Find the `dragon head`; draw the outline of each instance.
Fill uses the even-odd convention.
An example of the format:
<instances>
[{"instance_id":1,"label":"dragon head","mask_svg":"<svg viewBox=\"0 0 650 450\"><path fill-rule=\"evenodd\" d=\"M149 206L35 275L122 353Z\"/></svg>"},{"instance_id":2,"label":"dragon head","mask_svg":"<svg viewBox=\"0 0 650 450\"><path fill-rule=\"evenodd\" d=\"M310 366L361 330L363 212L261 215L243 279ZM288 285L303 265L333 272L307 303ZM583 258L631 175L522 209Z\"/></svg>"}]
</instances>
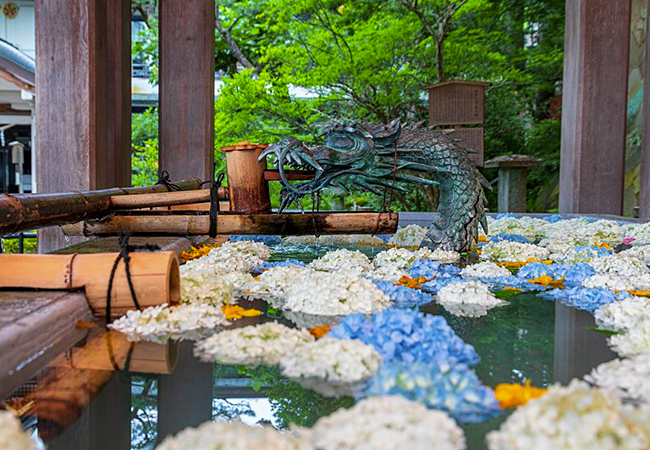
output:
<instances>
[{"instance_id":1,"label":"dragon head","mask_svg":"<svg viewBox=\"0 0 650 450\"><path fill-rule=\"evenodd\" d=\"M305 195L317 193L326 187L333 185L348 191L349 187L358 188L380 194L379 187L393 187L397 189L406 190L394 184L396 167L398 163L397 144L401 131L401 122L397 119L386 125L370 125L353 122L343 123L333 123L325 127L320 135L323 139L323 145L309 146L294 138L290 137L268 147L260 156L260 160L271 154L275 155L279 172L283 185L281 209ZM291 184L286 176L284 165L288 165L301 169L307 169L315 172L314 179L306 182ZM408 181L433 184L430 180L414 178Z\"/></svg>"}]
</instances>

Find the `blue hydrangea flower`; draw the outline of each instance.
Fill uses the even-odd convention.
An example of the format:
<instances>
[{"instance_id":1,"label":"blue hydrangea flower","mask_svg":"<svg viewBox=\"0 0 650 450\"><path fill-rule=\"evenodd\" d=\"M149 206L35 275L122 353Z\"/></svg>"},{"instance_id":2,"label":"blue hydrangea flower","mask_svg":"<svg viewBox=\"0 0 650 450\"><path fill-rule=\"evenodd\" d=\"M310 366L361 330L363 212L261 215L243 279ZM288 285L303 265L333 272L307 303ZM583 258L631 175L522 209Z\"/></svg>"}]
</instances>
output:
<instances>
[{"instance_id":1,"label":"blue hydrangea flower","mask_svg":"<svg viewBox=\"0 0 650 450\"><path fill-rule=\"evenodd\" d=\"M365 388L358 396L374 396L401 395L409 399L424 403L428 407L445 411L458 421L465 423L478 423L501 414L502 410L493 390L482 385L475 372L466 365L443 359L438 359L429 364L421 363L410 364L398 363L384 363L374 377L369 380Z\"/></svg>"},{"instance_id":2,"label":"blue hydrangea flower","mask_svg":"<svg viewBox=\"0 0 650 450\"><path fill-rule=\"evenodd\" d=\"M434 294L444 287L452 283L464 281L468 281L460 276L454 276L440 273L432 280L421 285L422 289L426 292Z\"/></svg>"},{"instance_id":3,"label":"blue hydrangea flower","mask_svg":"<svg viewBox=\"0 0 650 450\"><path fill-rule=\"evenodd\" d=\"M374 281L375 285L387 295L388 295L395 306L401 308L407 308L425 305L433 301L433 296L418 289L414 289L384 281Z\"/></svg>"},{"instance_id":4,"label":"blue hydrangea flower","mask_svg":"<svg viewBox=\"0 0 650 450\"><path fill-rule=\"evenodd\" d=\"M341 339L358 339L369 345L374 346L385 362L400 361L407 363L420 362L429 362L439 358L447 359L451 358L461 363L472 365L478 363L479 357L473 346L466 343L454 333L443 317L427 315L415 310L391 308L372 315L368 320L363 314L354 314L346 316L328 333L329 337Z\"/></svg>"},{"instance_id":5,"label":"blue hydrangea flower","mask_svg":"<svg viewBox=\"0 0 650 450\"><path fill-rule=\"evenodd\" d=\"M535 279L541 276L546 275L556 280L564 277L564 286L569 287L580 286L585 279L595 274L595 270L590 265L585 263L567 264L552 263L547 265L539 262L530 262L524 266L518 271L517 276L521 279Z\"/></svg>"},{"instance_id":6,"label":"blue hydrangea flower","mask_svg":"<svg viewBox=\"0 0 650 450\"><path fill-rule=\"evenodd\" d=\"M288 259L282 261L270 262L266 261L256 268L256 271L267 270L276 267L280 267L294 265L304 267L307 265L303 262L295 259Z\"/></svg>"},{"instance_id":7,"label":"blue hydrangea flower","mask_svg":"<svg viewBox=\"0 0 650 450\"><path fill-rule=\"evenodd\" d=\"M515 218L519 217L515 214L513 213L500 213L502 214L497 214L496 219L508 218Z\"/></svg>"},{"instance_id":8,"label":"blue hydrangea flower","mask_svg":"<svg viewBox=\"0 0 650 450\"><path fill-rule=\"evenodd\" d=\"M506 276L487 278L478 278L478 280L486 284L488 284L492 292L502 290L507 287L515 288L525 292L536 291L542 291L546 289L542 286L533 284L522 278L513 275L511 276Z\"/></svg>"},{"instance_id":9,"label":"blue hydrangea flower","mask_svg":"<svg viewBox=\"0 0 650 450\"><path fill-rule=\"evenodd\" d=\"M282 237L279 235L229 235L228 237L230 241L234 242L250 240L255 242L259 242L268 245L274 245L282 243Z\"/></svg>"},{"instance_id":10,"label":"blue hydrangea flower","mask_svg":"<svg viewBox=\"0 0 650 450\"><path fill-rule=\"evenodd\" d=\"M561 215L557 214L549 216L545 217L542 217L542 220L544 220L550 223L555 223L565 219L566 218Z\"/></svg>"},{"instance_id":11,"label":"blue hydrangea flower","mask_svg":"<svg viewBox=\"0 0 650 450\"><path fill-rule=\"evenodd\" d=\"M546 299L559 301L566 306L590 312L593 312L601 306L630 297L630 294L626 292L615 293L607 289L601 288L589 288L577 286L569 289L555 289L542 293L541 296Z\"/></svg>"},{"instance_id":12,"label":"blue hydrangea flower","mask_svg":"<svg viewBox=\"0 0 650 450\"><path fill-rule=\"evenodd\" d=\"M433 278L437 276L442 266L439 262L431 260L418 260L413 262L409 268L409 275L413 278L423 277L429 279Z\"/></svg>"},{"instance_id":13,"label":"blue hydrangea flower","mask_svg":"<svg viewBox=\"0 0 650 450\"><path fill-rule=\"evenodd\" d=\"M524 243L531 243L531 241L525 237L521 235L515 234L510 234L500 233L490 238L490 242L495 242L506 241Z\"/></svg>"},{"instance_id":14,"label":"blue hydrangea flower","mask_svg":"<svg viewBox=\"0 0 650 450\"><path fill-rule=\"evenodd\" d=\"M452 264L440 264L438 261L422 259L423 260L418 260L412 263L408 270L411 277L416 278L422 276L426 278L433 278L436 274L459 275L462 269Z\"/></svg>"}]
</instances>

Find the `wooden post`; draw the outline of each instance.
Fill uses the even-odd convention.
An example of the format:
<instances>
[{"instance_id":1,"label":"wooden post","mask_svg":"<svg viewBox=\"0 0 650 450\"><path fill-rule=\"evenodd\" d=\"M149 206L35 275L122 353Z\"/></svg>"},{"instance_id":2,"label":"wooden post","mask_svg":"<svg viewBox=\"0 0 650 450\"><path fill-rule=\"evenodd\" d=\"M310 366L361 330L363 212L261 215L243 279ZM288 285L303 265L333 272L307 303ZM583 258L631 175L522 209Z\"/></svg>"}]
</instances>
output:
<instances>
[{"instance_id":1,"label":"wooden post","mask_svg":"<svg viewBox=\"0 0 650 450\"><path fill-rule=\"evenodd\" d=\"M562 137L559 211L565 213L604 213L621 215L623 210L624 172L628 70L631 0L572 0L567 2L562 124Z\"/></svg>"},{"instance_id":2,"label":"wooden post","mask_svg":"<svg viewBox=\"0 0 650 450\"><path fill-rule=\"evenodd\" d=\"M160 45L159 89L160 95L160 146L159 169L169 171L175 180L191 176L205 180L213 178L214 144L214 50L215 4L214 0L161 0L159 13Z\"/></svg>"},{"instance_id":3,"label":"wooden post","mask_svg":"<svg viewBox=\"0 0 650 450\"><path fill-rule=\"evenodd\" d=\"M107 11L107 47L108 51L107 108L107 133L109 186L115 186L124 187L131 186L131 41L131 0L115 0L109 2L110 6Z\"/></svg>"},{"instance_id":4,"label":"wooden post","mask_svg":"<svg viewBox=\"0 0 650 450\"><path fill-rule=\"evenodd\" d=\"M650 218L650 39L646 35L646 55L644 77L644 87L643 108L642 112L644 120L643 121L641 158L640 167L640 182L639 205L639 217L644 218ZM648 14L650 14L650 3L648 3Z\"/></svg>"},{"instance_id":5,"label":"wooden post","mask_svg":"<svg viewBox=\"0 0 650 450\"><path fill-rule=\"evenodd\" d=\"M230 211L251 213L270 212L271 208L268 185L265 178L266 160L258 161L259 156L266 145L254 144L247 142L241 142L234 146L222 147L221 150L225 152L227 169L230 206Z\"/></svg>"},{"instance_id":6,"label":"wooden post","mask_svg":"<svg viewBox=\"0 0 650 450\"><path fill-rule=\"evenodd\" d=\"M123 101L125 68L120 66L119 74L114 74L120 64L127 64L123 46L117 45L117 37L111 34L111 44L107 43L109 32L113 33L118 23L121 29L130 25L130 18L123 24L126 4L120 0L117 11L112 3L99 0L36 0L35 8L37 60L36 87L37 101L36 108L37 184L40 192L55 192L104 188L123 181L125 166L118 167L115 162L127 156L115 154L116 149L127 150L117 145L108 146L110 142L121 141L118 137L124 133L130 134L130 127L125 127L127 106L112 100L117 96ZM59 229L47 229L39 233L39 252L46 252L62 247L65 241ZM108 26L108 10L111 10L111 27ZM113 53L110 64L108 53ZM122 174L116 177L116 170ZM121 53L116 55L118 46Z\"/></svg>"}]
</instances>

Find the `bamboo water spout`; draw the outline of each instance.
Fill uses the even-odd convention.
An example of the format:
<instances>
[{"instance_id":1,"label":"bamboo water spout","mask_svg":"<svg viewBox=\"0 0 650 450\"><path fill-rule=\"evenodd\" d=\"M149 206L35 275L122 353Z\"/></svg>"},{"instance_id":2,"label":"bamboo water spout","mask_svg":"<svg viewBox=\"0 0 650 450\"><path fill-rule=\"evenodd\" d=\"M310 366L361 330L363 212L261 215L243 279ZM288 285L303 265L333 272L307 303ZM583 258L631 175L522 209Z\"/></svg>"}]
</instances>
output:
<instances>
[{"instance_id":1,"label":"bamboo water spout","mask_svg":"<svg viewBox=\"0 0 650 450\"><path fill-rule=\"evenodd\" d=\"M396 231L399 217L397 213L366 213L362 212L346 213L287 213L245 214L224 213L217 215L217 235L253 234L274 235L343 234L371 233L376 234L391 234ZM98 236L117 235L124 231L128 231L133 234L160 235L180 235L184 236L207 235L210 227L210 216L204 212L196 212L189 214L185 211L161 211L149 212L139 211L132 214L116 214L100 219L62 227L64 234L71 236Z\"/></svg>"},{"instance_id":2,"label":"bamboo water spout","mask_svg":"<svg viewBox=\"0 0 650 450\"><path fill-rule=\"evenodd\" d=\"M74 223L79 221L103 216L107 214L111 207L111 198L128 195L167 192L167 187L163 184L138 188L115 188L102 190L48 194L0 194L0 236L43 227ZM182 190L199 190L202 181L194 177L193 179L182 181L174 184Z\"/></svg>"}]
</instances>

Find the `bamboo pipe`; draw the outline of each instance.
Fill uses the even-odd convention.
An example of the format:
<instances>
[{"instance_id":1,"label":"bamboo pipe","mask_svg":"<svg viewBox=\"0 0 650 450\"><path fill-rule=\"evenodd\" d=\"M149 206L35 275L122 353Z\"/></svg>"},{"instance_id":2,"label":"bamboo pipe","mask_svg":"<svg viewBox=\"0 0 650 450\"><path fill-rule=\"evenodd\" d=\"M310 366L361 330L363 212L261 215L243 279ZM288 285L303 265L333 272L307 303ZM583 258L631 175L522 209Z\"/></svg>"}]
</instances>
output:
<instances>
[{"instance_id":1,"label":"bamboo pipe","mask_svg":"<svg viewBox=\"0 0 650 450\"><path fill-rule=\"evenodd\" d=\"M398 213L356 213L323 213L241 214L218 214L217 219L217 234L222 235L252 234L281 235L337 234L391 234L396 231L398 222ZM208 235L210 220L208 214L165 214L158 212L121 215L113 215L100 219L62 227L63 232L69 236L93 236L116 235L125 230L135 234L160 235Z\"/></svg>"},{"instance_id":2,"label":"bamboo pipe","mask_svg":"<svg viewBox=\"0 0 650 450\"><path fill-rule=\"evenodd\" d=\"M26 288L59 290L84 289L90 307L95 315L103 316L106 312L108 284L112 267L119 253L102 253L96 254L46 255L0 254L0 288ZM138 301L142 308L164 304L178 304L180 300L180 287L179 264L175 252L134 252L130 254L131 258L130 267L131 277ZM112 317L118 317L135 308L127 281L123 260L121 260L115 273L111 301Z\"/></svg>"},{"instance_id":3,"label":"bamboo pipe","mask_svg":"<svg viewBox=\"0 0 650 450\"><path fill-rule=\"evenodd\" d=\"M43 194L0 194L0 236L43 227L72 223L91 218L100 217L108 213L111 204L110 199L114 196L140 194L160 192L168 192L165 185L155 185L141 188L116 188L92 191ZM174 183L182 190L199 190L201 181L197 178Z\"/></svg>"},{"instance_id":4,"label":"bamboo pipe","mask_svg":"<svg viewBox=\"0 0 650 450\"><path fill-rule=\"evenodd\" d=\"M206 202L210 202L210 190L205 189L199 190L146 194L124 196L124 195L110 197L110 207L114 209L134 209L152 207L170 206L194 204ZM218 200L228 200L228 189L224 187L220 187L218 193Z\"/></svg>"}]
</instances>

